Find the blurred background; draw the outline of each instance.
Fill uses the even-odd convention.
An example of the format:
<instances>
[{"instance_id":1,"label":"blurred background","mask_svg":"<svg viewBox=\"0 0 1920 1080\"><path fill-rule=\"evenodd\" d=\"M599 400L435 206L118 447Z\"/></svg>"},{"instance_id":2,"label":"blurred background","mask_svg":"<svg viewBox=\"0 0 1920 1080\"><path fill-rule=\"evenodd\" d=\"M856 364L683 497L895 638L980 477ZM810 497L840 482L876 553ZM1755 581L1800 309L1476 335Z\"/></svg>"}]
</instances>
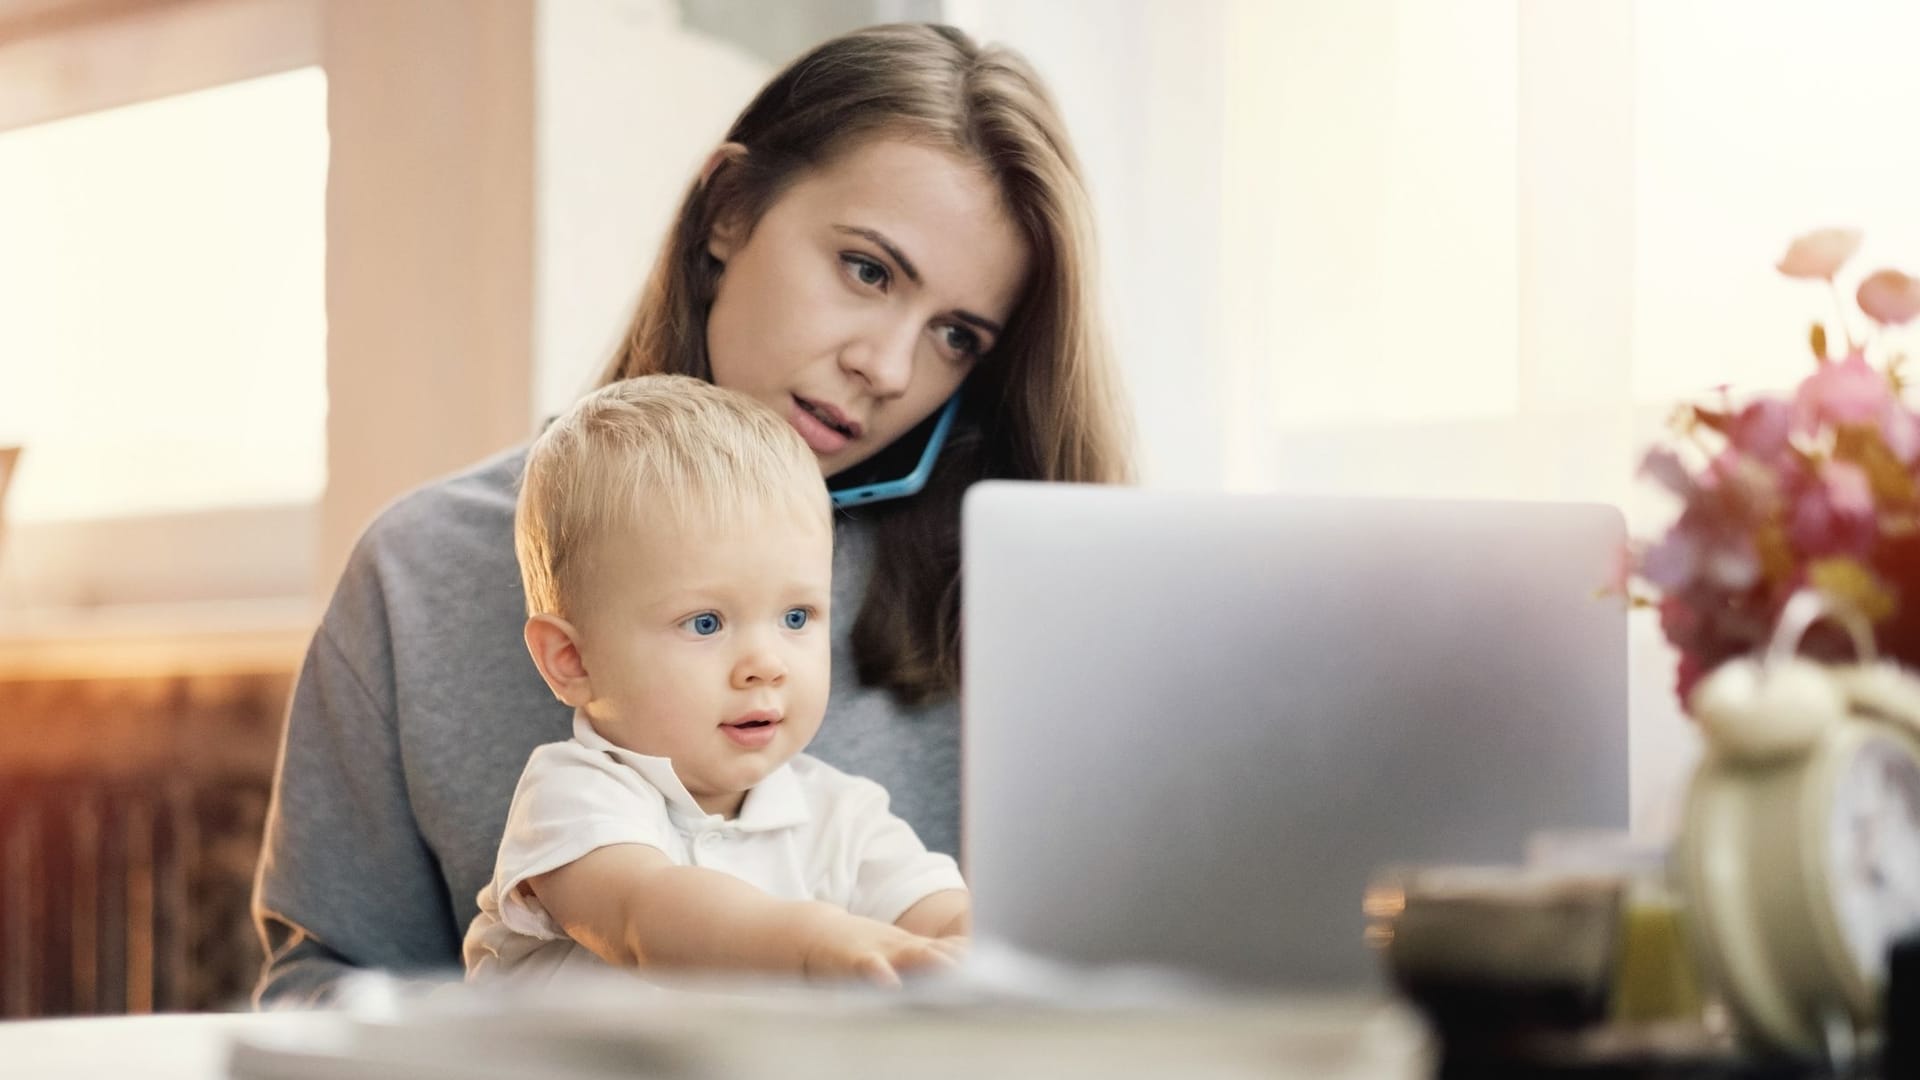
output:
<instances>
[{"instance_id":1,"label":"blurred background","mask_svg":"<svg viewBox=\"0 0 1920 1080\"><path fill-rule=\"evenodd\" d=\"M1920 268L1920 230L1904 116L1920 94L1920 7L1902 2L1679 0L0 0L0 449L0 559L0 1015L166 1010L234 1005L259 964L245 903L288 685L352 539L381 505L408 489L516 441L587 386L618 334L676 200L732 116L778 66L817 41L868 22L942 20L1023 50L1054 88L1084 161L1103 239L1105 301L1138 416L1147 483L1190 488L1596 500L1622 505L1641 536L1672 512L1632 471L1676 402L1726 383L1753 390L1790 386L1806 371L1805 328L1832 300L1771 270L1793 235L1820 225L1866 228L1855 274L1885 265ZM1672 655L1635 614L1634 828L1660 834L1696 747L1671 698Z\"/></svg>"}]
</instances>

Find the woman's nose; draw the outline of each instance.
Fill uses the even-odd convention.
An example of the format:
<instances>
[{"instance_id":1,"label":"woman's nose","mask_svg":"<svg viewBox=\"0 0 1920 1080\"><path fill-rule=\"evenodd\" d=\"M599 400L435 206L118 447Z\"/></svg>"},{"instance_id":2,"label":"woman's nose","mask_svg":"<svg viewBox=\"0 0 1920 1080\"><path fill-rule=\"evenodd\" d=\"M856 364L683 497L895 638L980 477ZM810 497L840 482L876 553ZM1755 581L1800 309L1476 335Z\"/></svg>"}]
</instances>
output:
<instances>
[{"instance_id":1,"label":"woman's nose","mask_svg":"<svg viewBox=\"0 0 1920 1080\"><path fill-rule=\"evenodd\" d=\"M841 367L864 383L868 393L877 398L890 398L902 395L911 384L916 350L919 341L918 322L895 320L873 328L871 332L852 341L841 351Z\"/></svg>"}]
</instances>

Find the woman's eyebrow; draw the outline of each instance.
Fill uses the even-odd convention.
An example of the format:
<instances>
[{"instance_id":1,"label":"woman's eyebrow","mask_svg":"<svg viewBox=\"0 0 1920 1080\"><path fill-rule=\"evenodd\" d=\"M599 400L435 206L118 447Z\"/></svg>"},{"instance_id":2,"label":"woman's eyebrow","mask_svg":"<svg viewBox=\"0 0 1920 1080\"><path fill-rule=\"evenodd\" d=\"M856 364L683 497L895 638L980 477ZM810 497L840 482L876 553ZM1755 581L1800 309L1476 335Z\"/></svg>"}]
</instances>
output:
<instances>
[{"instance_id":1,"label":"woman's eyebrow","mask_svg":"<svg viewBox=\"0 0 1920 1080\"><path fill-rule=\"evenodd\" d=\"M911 281L918 286L923 281L911 259L883 234L873 229L846 225L835 225L836 231L861 237L878 246L892 258ZM963 310L954 311L954 318L982 329L997 338L1004 332L1001 325L982 316Z\"/></svg>"},{"instance_id":2,"label":"woman's eyebrow","mask_svg":"<svg viewBox=\"0 0 1920 1080\"><path fill-rule=\"evenodd\" d=\"M867 228L843 225L836 225L836 231L859 236L880 247L898 264L909 279L916 285L922 284L922 280L913 262L894 244L880 232Z\"/></svg>"},{"instance_id":3,"label":"woman's eyebrow","mask_svg":"<svg viewBox=\"0 0 1920 1080\"><path fill-rule=\"evenodd\" d=\"M960 310L953 313L953 317L958 320L984 330L997 339L1003 332L1003 328L993 321L964 310Z\"/></svg>"}]
</instances>

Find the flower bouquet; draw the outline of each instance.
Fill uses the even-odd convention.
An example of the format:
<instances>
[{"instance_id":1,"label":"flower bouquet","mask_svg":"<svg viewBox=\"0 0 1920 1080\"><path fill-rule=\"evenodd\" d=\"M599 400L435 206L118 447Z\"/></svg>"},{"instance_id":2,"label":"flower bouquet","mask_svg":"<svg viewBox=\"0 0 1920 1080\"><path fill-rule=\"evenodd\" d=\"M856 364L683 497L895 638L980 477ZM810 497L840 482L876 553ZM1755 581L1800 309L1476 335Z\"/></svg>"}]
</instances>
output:
<instances>
[{"instance_id":1,"label":"flower bouquet","mask_svg":"<svg viewBox=\"0 0 1920 1080\"><path fill-rule=\"evenodd\" d=\"M1789 277L1827 283L1839 307L1833 326L1815 322L1809 335L1814 370L1789 394L1738 400L1724 387L1713 402L1684 406L1674 416L1675 440L1647 453L1640 472L1680 498L1681 513L1664 535L1651 543L1630 545L1623 569L1657 595L1628 592L1634 604L1657 607L1663 632L1680 653L1676 685L1683 703L1701 678L1727 659L1763 650L1789 597L1813 588L1832 609L1850 609L1872 624L1879 655L1920 669L1920 416L1903 401L1902 355L1888 340L1888 330L1920 316L1920 280L1890 269L1869 274L1853 297L1872 332L1858 340L1834 276L1860 246L1858 231L1827 228L1795 240L1777 268ZM1805 637L1802 651L1819 659L1841 659L1853 653L1848 637L1837 627L1817 626Z\"/></svg>"}]
</instances>

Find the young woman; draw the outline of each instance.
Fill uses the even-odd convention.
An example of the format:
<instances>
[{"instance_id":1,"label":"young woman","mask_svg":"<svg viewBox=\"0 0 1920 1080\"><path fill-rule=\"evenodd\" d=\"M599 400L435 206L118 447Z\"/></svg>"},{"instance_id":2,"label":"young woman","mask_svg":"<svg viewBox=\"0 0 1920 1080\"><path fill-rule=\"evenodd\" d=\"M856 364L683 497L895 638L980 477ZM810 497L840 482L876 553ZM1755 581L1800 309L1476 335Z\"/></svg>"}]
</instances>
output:
<instances>
[{"instance_id":1,"label":"young woman","mask_svg":"<svg viewBox=\"0 0 1920 1080\"><path fill-rule=\"evenodd\" d=\"M936 851L958 848L959 503L966 486L987 477L1114 483L1131 475L1123 407L1091 294L1094 263L1087 198L1056 109L1023 60L945 27L872 27L823 44L776 76L744 111L691 187L604 381L660 371L699 376L775 407L809 443L830 480L870 460L957 396L959 411L924 489L845 513L835 533L833 690L815 756L886 786L898 811ZM352 968L450 969L491 868L514 783L533 746L567 738L571 712L551 697L526 652L511 521L523 447L409 495L382 513L359 542L308 653L294 695L253 905L269 956L256 997L263 1002L322 1000Z\"/></svg>"}]
</instances>

